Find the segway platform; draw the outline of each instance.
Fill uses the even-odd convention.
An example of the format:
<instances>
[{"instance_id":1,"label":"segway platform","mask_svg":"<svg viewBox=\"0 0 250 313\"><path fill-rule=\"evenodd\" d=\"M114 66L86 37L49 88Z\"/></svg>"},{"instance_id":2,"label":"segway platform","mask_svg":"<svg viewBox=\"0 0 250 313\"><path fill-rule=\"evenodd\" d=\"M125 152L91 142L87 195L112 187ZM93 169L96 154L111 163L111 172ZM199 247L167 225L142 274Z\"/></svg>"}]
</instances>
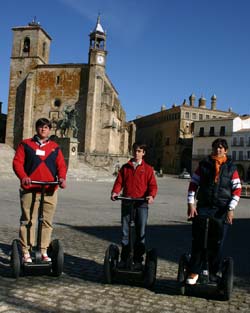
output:
<instances>
[{"instance_id":1,"label":"segway platform","mask_svg":"<svg viewBox=\"0 0 250 313\"><path fill-rule=\"evenodd\" d=\"M110 244L105 253L104 262L104 276L105 282L111 284L117 279L124 279L129 281L132 280L142 282L146 288L152 289L154 285L156 280L157 262L157 254L155 249L147 250L144 264L142 264L140 268L136 268L136 264L133 262L134 252L134 241L135 239L133 235L134 221L134 213L135 209L134 206L137 201L142 202L147 200L144 198L140 198L120 197L120 196L115 198L118 200L122 200L131 201L130 219L129 226L129 257L124 267L120 267L120 252L119 247L115 244Z\"/></svg>"},{"instance_id":2,"label":"segway platform","mask_svg":"<svg viewBox=\"0 0 250 313\"><path fill-rule=\"evenodd\" d=\"M196 284L192 285L186 284L186 280L188 276L189 270L189 266L191 255L187 253L184 254L180 257L178 271L177 280L179 284L179 290L180 294L185 295L188 287L190 291L198 286L210 287L215 288L223 300L229 300L231 296L233 288L233 280L234 272L233 268L234 266L232 257L228 257L224 258L220 275L212 276L209 272L209 253L214 246L222 237L222 231L221 227L223 227L217 219L212 217L204 216L198 216L194 218L196 225L205 225L204 229L204 233L201 239L203 242L203 252L202 269Z\"/></svg>"},{"instance_id":3,"label":"segway platform","mask_svg":"<svg viewBox=\"0 0 250 313\"><path fill-rule=\"evenodd\" d=\"M41 192L40 205L38 211L38 219L37 240L37 244L30 252L32 262L23 262L22 257L22 249L20 240L18 239L13 240L12 244L11 257L11 262L12 276L17 279L21 274L36 273L43 273L41 272L51 273L55 276L60 276L63 270L64 260L64 253L63 248L61 243L58 239L54 239L50 244L47 251L48 255L51 259L51 261L43 261L41 253L41 239L43 216L43 211L45 188L46 185L57 185L60 183L57 181L50 182L36 181L32 181L31 184L36 184L41 186Z\"/></svg>"}]
</instances>

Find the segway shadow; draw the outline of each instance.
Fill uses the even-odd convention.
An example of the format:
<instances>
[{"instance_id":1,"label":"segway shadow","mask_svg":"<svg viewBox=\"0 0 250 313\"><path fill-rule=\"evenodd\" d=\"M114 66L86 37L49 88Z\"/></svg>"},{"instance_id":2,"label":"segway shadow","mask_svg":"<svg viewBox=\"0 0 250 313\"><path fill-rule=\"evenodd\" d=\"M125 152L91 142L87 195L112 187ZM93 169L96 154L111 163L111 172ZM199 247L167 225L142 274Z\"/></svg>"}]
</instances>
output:
<instances>
[{"instance_id":1,"label":"segway shadow","mask_svg":"<svg viewBox=\"0 0 250 313\"><path fill-rule=\"evenodd\" d=\"M38 218L37 235L36 246L29 251L32 259L32 263L27 262L23 262L22 257L22 249L20 240L18 239L13 240L12 244L11 257L11 264L12 276L17 279L21 274L38 272L42 272L51 273L55 276L60 276L63 270L64 260L64 255L63 248L61 243L58 239L54 239L50 244L47 251L48 255L51 259L51 261L46 261L42 260L41 247L42 224L43 222L43 211L44 201L45 187L49 185L57 185L61 184L57 181L50 182L38 181L32 181L31 184L41 185L41 191L40 204L38 210Z\"/></svg>"},{"instance_id":2,"label":"segway shadow","mask_svg":"<svg viewBox=\"0 0 250 313\"><path fill-rule=\"evenodd\" d=\"M115 279L122 278L128 281L131 280L142 282L146 288L152 289L154 285L156 280L157 262L157 254L155 249L147 250L146 253L145 263L144 263L138 268L134 262L134 247L135 237L134 232L135 224L134 220L135 216L135 204L138 202L143 202L148 201L144 198L134 198L118 196L115 200L125 200L131 202L130 212L129 229L129 256L127 261L125 267L119 266L120 262L120 251L118 246L114 244L110 244L106 251L104 259L104 276L105 282L110 284L114 282Z\"/></svg>"},{"instance_id":3,"label":"segway shadow","mask_svg":"<svg viewBox=\"0 0 250 313\"><path fill-rule=\"evenodd\" d=\"M180 294L185 295L188 287L189 292L190 291L197 286L201 285L213 288L217 291L219 296L221 296L223 300L229 300L231 296L233 288L233 278L234 274L233 265L233 261L232 257L228 257L224 258L222 266L222 272L215 276L209 272L210 264L209 257L215 246L222 237L222 229L223 225L221 225L218 219L212 217L202 216L196 216L193 220L195 227L199 227L203 223L204 236L200 235L203 240L202 262L202 266L200 274L196 284L192 285L186 284L186 280L189 272L189 267L191 255L187 253L183 254L179 259L179 263L177 280L179 284L179 290ZM209 228L211 230L209 233Z\"/></svg>"}]
</instances>

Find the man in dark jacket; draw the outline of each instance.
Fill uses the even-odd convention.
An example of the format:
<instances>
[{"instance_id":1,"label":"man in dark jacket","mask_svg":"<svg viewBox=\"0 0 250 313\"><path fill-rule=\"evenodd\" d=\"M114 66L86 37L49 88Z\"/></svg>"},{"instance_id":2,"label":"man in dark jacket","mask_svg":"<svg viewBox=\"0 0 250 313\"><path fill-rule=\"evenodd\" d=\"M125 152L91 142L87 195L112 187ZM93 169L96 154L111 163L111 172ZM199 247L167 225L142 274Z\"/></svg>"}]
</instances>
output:
<instances>
[{"instance_id":1,"label":"man in dark jacket","mask_svg":"<svg viewBox=\"0 0 250 313\"><path fill-rule=\"evenodd\" d=\"M124 197L139 198L146 198L147 200L136 204L136 214L135 221L136 233L134 261L139 267L143 259L143 255L145 251L145 231L148 215L148 204L152 204L157 192L157 184L154 173L153 168L144 161L143 158L146 152L146 145L138 143L133 143L133 155L135 156L123 165L118 174L111 193L111 198L114 202L116 196L122 191ZM130 203L123 200L122 203L122 243L121 262L121 266L125 266L129 253L128 239Z\"/></svg>"},{"instance_id":2,"label":"man in dark jacket","mask_svg":"<svg viewBox=\"0 0 250 313\"><path fill-rule=\"evenodd\" d=\"M222 226L222 238L217 248L217 251L212 262L211 274L214 276L220 269L223 245L228 228L233 222L234 211L239 201L241 190L241 184L238 172L236 167L227 155L228 147L227 141L222 138L217 138L212 144L212 154L200 162L198 167L192 177L188 190L188 207L187 214L189 219L199 215L211 216L216 218ZM192 253L190 263L190 272L186 281L186 283L192 285L196 283L199 276L201 265L201 252L200 241L201 235L195 227L193 222L193 229L192 233L193 237L192 246ZM195 197L197 201L197 205L195 207Z\"/></svg>"}]
</instances>

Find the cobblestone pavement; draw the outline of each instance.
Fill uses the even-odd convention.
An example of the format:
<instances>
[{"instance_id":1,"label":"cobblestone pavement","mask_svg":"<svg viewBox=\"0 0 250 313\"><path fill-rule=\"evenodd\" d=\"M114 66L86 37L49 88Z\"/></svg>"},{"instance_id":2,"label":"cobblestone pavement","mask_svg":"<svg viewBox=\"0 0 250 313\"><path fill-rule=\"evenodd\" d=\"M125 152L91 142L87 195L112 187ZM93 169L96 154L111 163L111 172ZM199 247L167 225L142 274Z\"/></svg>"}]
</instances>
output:
<instances>
[{"instance_id":1,"label":"cobblestone pavement","mask_svg":"<svg viewBox=\"0 0 250 313\"><path fill-rule=\"evenodd\" d=\"M21 277L17 280L12 278L9 263L10 244L18 234L19 207L17 190L18 186L16 181L11 181L0 182L1 209L0 230L0 312L6 312L10 313L19 312L45 313L50 312L127 312L151 312L155 313L174 312L250 312L250 282L249 278L250 266L250 259L249 244L243 244L249 238L250 228L250 221L248 212L250 200L242 199L238 208L237 217L229 235L225 252L233 256L235 263L235 277L234 290L230 301L221 301L214 289L195 288L188 296L178 295L176 279L179 256L190 248L191 231L190 226L185 217L186 210L185 197L188 182L171 177L159 179L159 195L154 204L150 209L148 231L148 246L157 247L158 255L157 281L153 291L147 290L140 284L127 284L123 281L118 281L112 285L104 284L103 275L103 262L105 251L111 241L119 244L120 230L120 216L119 203L109 201L109 193L113 183L100 183L68 182L68 189L60 191L58 209L54 220L55 226L53 234L53 238L60 238L63 244L65 253L65 265L63 275L59 278L46 275L29 275Z\"/></svg>"}]
</instances>

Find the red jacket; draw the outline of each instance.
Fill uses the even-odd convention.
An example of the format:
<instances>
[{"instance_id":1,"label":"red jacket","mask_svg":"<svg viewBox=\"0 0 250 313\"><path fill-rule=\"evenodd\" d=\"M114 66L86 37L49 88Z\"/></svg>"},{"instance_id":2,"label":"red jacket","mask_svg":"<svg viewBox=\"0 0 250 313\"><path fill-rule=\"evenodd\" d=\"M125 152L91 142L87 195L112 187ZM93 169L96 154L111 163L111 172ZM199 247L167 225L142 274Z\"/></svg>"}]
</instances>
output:
<instances>
[{"instance_id":1,"label":"red jacket","mask_svg":"<svg viewBox=\"0 0 250 313\"><path fill-rule=\"evenodd\" d=\"M43 144L39 144L39 140L36 140L36 135L32 138L28 139L22 141L19 145L16 151L13 161L13 168L16 175L21 180L25 177L29 177L33 180L42 181L54 181L58 178L66 179L66 173L67 169L65 161L62 153L57 143L49 140ZM33 185L29 186L22 186L23 188L28 189L37 189L37 185ZM54 189L56 188L51 186L47 189Z\"/></svg>"},{"instance_id":2,"label":"red jacket","mask_svg":"<svg viewBox=\"0 0 250 313\"><path fill-rule=\"evenodd\" d=\"M138 198L149 196L155 197L157 192L157 184L154 173L153 168L144 161L134 169L132 158L128 163L124 164L119 172L113 187L112 192L118 194L123 190L123 196Z\"/></svg>"}]
</instances>

